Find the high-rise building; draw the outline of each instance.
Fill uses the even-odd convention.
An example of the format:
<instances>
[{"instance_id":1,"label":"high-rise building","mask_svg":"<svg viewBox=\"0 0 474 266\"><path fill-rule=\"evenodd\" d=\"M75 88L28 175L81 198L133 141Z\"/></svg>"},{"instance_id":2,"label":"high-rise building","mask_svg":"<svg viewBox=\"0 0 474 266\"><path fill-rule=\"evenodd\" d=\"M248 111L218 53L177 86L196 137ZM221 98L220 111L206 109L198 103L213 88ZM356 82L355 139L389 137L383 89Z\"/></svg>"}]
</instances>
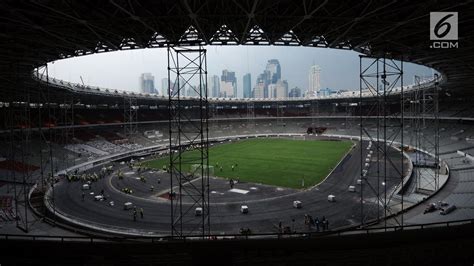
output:
<instances>
[{"instance_id":1,"label":"high-rise building","mask_svg":"<svg viewBox=\"0 0 474 266\"><path fill-rule=\"evenodd\" d=\"M218 75L214 75L213 78L213 84L212 93L213 97L219 97L220 89L220 79Z\"/></svg>"},{"instance_id":2,"label":"high-rise building","mask_svg":"<svg viewBox=\"0 0 474 266\"><path fill-rule=\"evenodd\" d=\"M297 87L295 87L291 89L289 93L289 97L291 98L300 97L302 96L301 91L301 89Z\"/></svg>"},{"instance_id":3,"label":"high-rise building","mask_svg":"<svg viewBox=\"0 0 474 266\"><path fill-rule=\"evenodd\" d=\"M223 70L222 73L221 77L220 90L220 97L226 97L230 98L237 97L237 81L235 76L235 72L230 71L226 70Z\"/></svg>"},{"instance_id":4,"label":"high-rise building","mask_svg":"<svg viewBox=\"0 0 474 266\"><path fill-rule=\"evenodd\" d=\"M279 80L277 83L276 98L287 98L288 96L288 82L285 80Z\"/></svg>"},{"instance_id":5,"label":"high-rise building","mask_svg":"<svg viewBox=\"0 0 474 266\"><path fill-rule=\"evenodd\" d=\"M168 96L168 87L169 83L168 78L163 78L161 81L161 95L166 96ZM171 87L173 86L171 83Z\"/></svg>"},{"instance_id":6,"label":"high-rise building","mask_svg":"<svg viewBox=\"0 0 474 266\"><path fill-rule=\"evenodd\" d=\"M277 98L276 96L277 84L269 84L267 88L268 88L268 98Z\"/></svg>"},{"instance_id":7,"label":"high-rise building","mask_svg":"<svg viewBox=\"0 0 474 266\"><path fill-rule=\"evenodd\" d=\"M312 65L309 71L309 85L308 90L306 94L306 97L316 97L319 93L321 86L320 82L320 78L321 68L317 65Z\"/></svg>"},{"instance_id":8,"label":"high-rise building","mask_svg":"<svg viewBox=\"0 0 474 266\"><path fill-rule=\"evenodd\" d=\"M161 91L162 95L167 96L168 96L168 83L174 95L175 96L176 96L176 92L178 89L178 82L175 82L178 80L175 80L169 83L167 82L169 81L168 78L163 78L161 81ZM180 95L181 96L185 96L187 95L187 91L186 91L188 86L185 84L185 80L182 78L180 78L179 83L180 88L181 86Z\"/></svg>"},{"instance_id":9,"label":"high-rise building","mask_svg":"<svg viewBox=\"0 0 474 266\"><path fill-rule=\"evenodd\" d=\"M260 74L257 78L256 83L256 87L262 87L262 95L259 97L258 97L254 95L255 98L267 98L268 96L268 91L269 79L266 77L270 76L267 74L269 73L268 71L264 71L264 73Z\"/></svg>"},{"instance_id":10,"label":"high-rise building","mask_svg":"<svg viewBox=\"0 0 474 266\"><path fill-rule=\"evenodd\" d=\"M282 79L281 78L281 67L278 59L269 59L267 63L266 68L269 84L276 84L278 80Z\"/></svg>"},{"instance_id":11,"label":"high-rise building","mask_svg":"<svg viewBox=\"0 0 474 266\"><path fill-rule=\"evenodd\" d=\"M142 73L139 80L140 86L140 92L145 93L157 93L156 89L155 91L154 80L154 76L150 73Z\"/></svg>"},{"instance_id":12,"label":"high-rise building","mask_svg":"<svg viewBox=\"0 0 474 266\"><path fill-rule=\"evenodd\" d=\"M248 73L243 76L243 98L251 98L251 93L252 95L251 88L251 75L252 74Z\"/></svg>"},{"instance_id":13,"label":"high-rise building","mask_svg":"<svg viewBox=\"0 0 474 266\"><path fill-rule=\"evenodd\" d=\"M265 90L265 84L262 80L261 82L257 83L254 89L253 93L253 97L256 98L265 98L264 92Z\"/></svg>"},{"instance_id":14,"label":"high-rise building","mask_svg":"<svg viewBox=\"0 0 474 266\"><path fill-rule=\"evenodd\" d=\"M208 97L219 97L220 87L220 80L219 76L215 75L212 75L212 76L208 78Z\"/></svg>"},{"instance_id":15,"label":"high-rise building","mask_svg":"<svg viewBox=\"0 0 474 266\"><path fill-rule=\"evenodd\" d=\"M276 90L277 86L270 86L271 84L276 85L281 79L281 67L279 61L276 59L270 59L267 63L266 67L262 74L258 75L256 82L256 86L253 90L257 89L259 94L263 83L263 93L261 98L272 98L276 97ZM282 91L280 88L280 94ZM258 97L255 94L254 97Z\"/></svg>"},{"instance_id":16,"label":"high-rise building","mask_svg":"<svg viewBox=\"0 0 474 266\"><path fill-rule=\"evenodd\" d=\"M287 98L288 96L288 84L286 80L278 80L278 82L274 84L269 84L268 87L269 98Z\"/></svg>"},{"instance_id":17,"label":"high-rise building","mask_svg":"<svg viewBox=\"0 0 474 266\"><path fill-rule=\"evenodd\" d=\"M199 89L199 85L195 86L192 86L190 85L188 86L186 92L187 90L186 96L195 97L199 96L198 95Z\"/></svg>"},{"instance_id":18,"label":"high-rise building","mask_svg":"<svg viewBox=\"0 0 474 266\"><path fill-rule=\"evenodd\" d=\"M175 80L172 85L173 85L172 89L175 93L175 97L176 95L176 91L179 90L179 95L182 97L187 96L187 91L188 85L183 78L179 78L179 79L180 80L176 79Z\"/></svg>"}]
</instances>

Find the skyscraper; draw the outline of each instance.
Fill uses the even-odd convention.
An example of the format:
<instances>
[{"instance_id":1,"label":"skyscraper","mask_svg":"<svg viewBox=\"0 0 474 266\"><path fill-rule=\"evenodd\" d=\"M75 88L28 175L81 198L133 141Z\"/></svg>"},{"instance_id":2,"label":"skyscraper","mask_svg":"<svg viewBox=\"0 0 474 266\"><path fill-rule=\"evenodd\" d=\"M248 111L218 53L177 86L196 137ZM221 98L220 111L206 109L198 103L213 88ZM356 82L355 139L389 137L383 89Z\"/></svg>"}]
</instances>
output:
<instances>
[{"instance_id":1,"label":"skyscraper","mask_svg":"<svg viewBox=\"0 0 474 266\"><path fill-rule=\"evenodd\" d=\"M318 65L312 65L309 71L309 85L307 93L306 92L306 97L314 97L318 95L321 87L320 81L320 77L321 69Z\"/></svg>"},{"instance_id":2,"label":"skyscraper","mask_svg":"<svg viewBox=\"0 0 474 266\"><path fill-rule=\"evenodd\" d=\"M268 77L268 73L267 71L263 71L265 72L261 74L257 77L256 84L256 86L254 90L254 97L257 98L267 98L268 96L268 87L269 83L267 77ZM260 95L260 90L258 93L259 96L258 97L256 92L255 94L255 89L261 90L261 94Z\"/></svg>"},{"instance_id":3,"label":"skyscraper","mask_svg":"<svg viewBox=\"0 0 474 266\"><path fill-rule=\"evenodd\" d=\"M288 96L288 84L286 80L278 80L278 82L274 84L273 83L268 85L268 88L269 98L287 98Z\"/></svg>"},{"instance_id":4,"label":"skyscraper","mask_svg":"<svg viewBox=\"0 0 474 266\"><path fill-rule=\"evenodd\" d=\"M281 77L281 67L278 59L269 59L266 66L266 71L268 71L268 83L271 84L276 84L279 79L280 81Z\"/></svg>"},{"instance_id":5,"label":"skyscraper","mask_svg":"<svg viewBox=\"0 0 474 266\"><path fill-rule=\"evenodd\" d=\"M213 75L208 78L208 97L219 97L220 87L220 80L219 76L215 75Z\"/></svg>"},{"instance_id":6,"label":"skyscraper","mask_svg":"<svg viewBox=\"0 0 474 266\"><path fill-rule=\"evenodd\" d=\"M287 98L288 96L288 82L285 80L279 80L277 83L276 93L276 98Z\"/></svg>"},{"instance_id":7,"label":"skyscraper","mask_svg":"<svg viewBox=\"0 0 474 266\"><path fill-rule=\"evenodd\" d=\"M199 92L200 92L200 86L198 85L189 85L188 87L187 85L186 96L194 97L197 97Z\"/></svg>"},{"instance_id":8,"label":"skyscraper","mask_svg":"<svg viewBox=\"0 0 474 266\"><path fill-rule=\"evenodd\" d=\"M267 63L266 67L262 74L258 75L256 82L256 87L254 88L254 97L258 97L255 94L256 89L259 96L261 87L263 83L263 89L262 93L261 98L272 98L276 97L276 93L275 89L278 87L274 86L269 87L271 84L276 85L281 79L281 67L278 59L270 59Z\"/></svg>"},{"instance_id":9,"label":"skyscraper","mask_svg":"<svg viewBox=\"0 0 474 266\"><path fill-rule=\"evenodd\" d=\"M172 91L174 92L173 95L177 97L176 93L178 89L178 84L177 79L175 80L173 80L169 83L167 82L169 81L168 78L163 78L161 81L161 92L163 96L168 96L168 84L169 84ZM181 86L180 92L180 96L186 96L187 94L186 95L187 84L186 84L184 79L182 78L180 78L179 83L180 88Z\"/></svg>"},{"instance_id":10,"label":"skyscraper","mask_svg":"<svg viewBox=\"0 0 474 266\"><path fill-rule=\"evenodd\" d=\"M252 74L248 73L243 76L243 98L251 98L251 93L252 95L251 88L251 75Z\"/></svg>"},{"instance_id":11,"label":"skyscraper","mask_svg":"<svg viewBox=\"0 0 474 266\"><path fill-rule=\"evenodd\" d=\"M237 81L235 76L235 72L230 71L226 70L223 70L222 73L221 77L220 92L220 97L227 97L232 98L237 96Z\"/></svg>"},{"instance_id":12,"label":"skyscraper","mask_svg":"<svg viewBox=\"0 0 474 266\"><path fill-rule=\"evenodd\" d=\"M163 78L161 81L161 95L166 96L168 96L168 78ZM172 84L171 86L173 86Z\"/></svg>"},{"instance_id":13,"label":"skyscraper","mask_svg":"<svg viewBox=\"0 0 474 266\"><path fill-rule=\"evenodd\" d=\"M154 76L150 73L142 73L139 80L140 84L140 92L145 93L157 93L156 89L155 91L154 80Z\"/></svg>"},{"instance_id":14,"label":"skyscraper","mask_svg":"<svg viewBox=\"0 0 474 266\"><path fill-rule=\"evenodd\" d=\"M264 95L265 85L263 81L261 81L257 83L255 89L254 87L253 96L255 98L264 98Z\"/></svg>"},{"instance_id":15,"label":"skyscraper","mask_svg":"<svg viewBox=\"0 0 474 266\"><path fill-rule=\"evenodd\" d=\"M277 85L275 84L269 84L268 87L268 98L277 98L276 95Z\"/></svg>"}]
</instances>

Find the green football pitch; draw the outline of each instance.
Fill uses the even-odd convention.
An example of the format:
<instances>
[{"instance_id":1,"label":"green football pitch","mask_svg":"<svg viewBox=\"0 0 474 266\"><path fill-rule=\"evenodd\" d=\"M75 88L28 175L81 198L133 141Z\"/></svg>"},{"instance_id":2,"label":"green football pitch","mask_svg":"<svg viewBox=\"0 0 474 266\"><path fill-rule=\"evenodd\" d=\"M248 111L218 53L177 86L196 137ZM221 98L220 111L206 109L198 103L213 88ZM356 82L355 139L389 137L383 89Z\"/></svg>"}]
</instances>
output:
<instances>
[{"instance_id":1,"label":"green football pitch","mask_svg":"<svg viewBox=\"0 0 474 266\"><path fill-rule=\"evenodd\" d=\"M352 146L352 141L316 141L283 139L249 139L211 146L209 150L209 165L214 166L214 176L237 179L241 181L252 182L299 189L310 187L322 181L337 164ZM169 157L143 162L143 166L162 169L163 165L169 165ZM188 158L193 158L199 154L195 151L189 151L183 154L183 161ZM182 164L184 171L190 171L191 165Z\"/></svg>"}]
</instances>

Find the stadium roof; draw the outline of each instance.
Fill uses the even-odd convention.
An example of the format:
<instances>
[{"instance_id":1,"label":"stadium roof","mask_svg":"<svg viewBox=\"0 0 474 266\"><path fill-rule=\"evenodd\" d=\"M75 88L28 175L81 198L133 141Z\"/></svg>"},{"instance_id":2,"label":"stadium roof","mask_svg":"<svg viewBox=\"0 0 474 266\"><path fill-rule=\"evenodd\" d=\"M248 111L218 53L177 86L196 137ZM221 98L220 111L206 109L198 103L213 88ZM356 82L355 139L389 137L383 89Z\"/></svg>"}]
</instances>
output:
<instances>
[{"instance_id":1,"label":"stadium roof","mask_svg":"<svg viewBox=\"0 0 474 266\"><path fill-rule=\"evenodd\" d=\"M473 36L469 34L474 32L472 20L474 13L474 1L335 1L291 0L203 0L199 1L173 0L120 0L98 1L87 0L51 1L42 0L30 1L1 1L0 68L0 94L3 98L11 94L13 87L17 96L31 84L33 68L57 59L111 51L143 48L205 44L218 45L276 45L309 46L355 50L367 54L379 55L383 54L432 67L441 72L446 82L443 86L448 89L469 91L474 83L474 71ZM430 49L429 20L431 11L459 11L459 48L447 49Z\"/></svg>"}]
</instances>

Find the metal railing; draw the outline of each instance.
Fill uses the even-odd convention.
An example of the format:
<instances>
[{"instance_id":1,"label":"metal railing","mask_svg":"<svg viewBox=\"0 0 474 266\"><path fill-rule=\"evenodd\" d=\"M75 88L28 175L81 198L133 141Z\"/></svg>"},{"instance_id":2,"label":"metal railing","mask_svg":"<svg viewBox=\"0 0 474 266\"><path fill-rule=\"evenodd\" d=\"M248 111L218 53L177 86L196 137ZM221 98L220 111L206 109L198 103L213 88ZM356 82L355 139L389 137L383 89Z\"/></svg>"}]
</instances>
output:
<instances>
[{"instance_id":1,"label":"metal railing","mask_svg":"<svg viewBox=\"0 0 474 266\"><path fill-rule=\"evenodd\" d=\"M170 236L153 237L137 236L128 236L124 237L118 236L103 237L93 236L62 236L40 235L4 234L0 234L0 240L9 241L45 241L74 242L86 242L90 243L107 242L134 242L159 243L173 241L199 241L226 240L230 241L235 240L277 239L298 238L331 237L338 237L346 235L365 234L377 234L381 233L414 230L422 230L434 228L450 227L470 224L474 224L474 219L461 220L411 225L397 226L378 227L358 228L350 228L332 231L332 230L317 232L310 231L304 232L282 233L237 234L209 235L204 238L200 236L183 236L179 238L173 238Z\"/></svg>"}]
</instances>

